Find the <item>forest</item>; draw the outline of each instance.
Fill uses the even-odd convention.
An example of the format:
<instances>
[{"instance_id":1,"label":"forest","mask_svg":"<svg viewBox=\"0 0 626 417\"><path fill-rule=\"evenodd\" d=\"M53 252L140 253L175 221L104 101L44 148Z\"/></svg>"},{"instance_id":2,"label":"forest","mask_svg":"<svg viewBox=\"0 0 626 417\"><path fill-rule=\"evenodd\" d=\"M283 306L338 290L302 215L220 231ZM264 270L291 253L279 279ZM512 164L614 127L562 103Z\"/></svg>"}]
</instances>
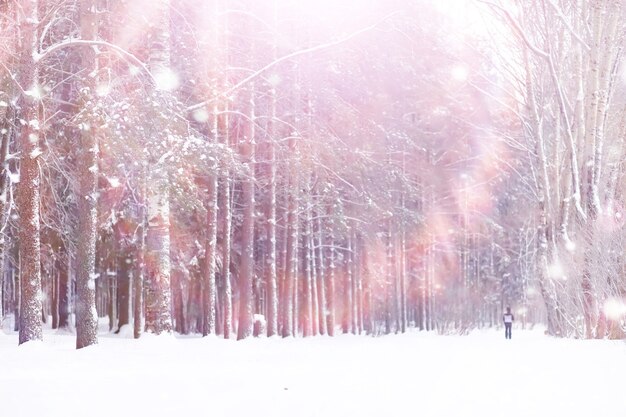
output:
<instances>
[{"instance_id":1,"label":"forest","mask_svg":"<svg viewBox=\"0 0 626 417\"><path fill-rule=\"evenodd\" d=\"M317 0L0 0L0 319L8 331L19 332L19 344L44 338L44 327L75 333L77 349L96 344L103 333L209 335L240 339L259 336L304 337L344 333L382 335L414 329L464 335L473 329L500 326L503 312L510 306L523 327L544 323L550 336L623 339L626 331L626 145L626 70L623 59L626 11L620 0Z\"/></svg>"}]
</instances>

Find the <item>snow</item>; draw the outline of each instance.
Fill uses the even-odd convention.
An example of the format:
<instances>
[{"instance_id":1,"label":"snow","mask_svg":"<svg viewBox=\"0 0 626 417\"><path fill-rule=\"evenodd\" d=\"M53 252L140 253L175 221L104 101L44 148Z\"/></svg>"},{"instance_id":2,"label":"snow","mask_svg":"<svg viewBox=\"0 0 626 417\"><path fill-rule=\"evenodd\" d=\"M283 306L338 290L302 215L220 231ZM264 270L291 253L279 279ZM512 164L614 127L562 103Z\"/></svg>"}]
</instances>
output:
<instances>
[{"instance_id":1,"label":"snow","mask_svg":"<svg viewBox=\"0 0 626 417\"><path fill-rule=\"evenodd\" d=\"M451 75L452 77L455 81L464 82L468 79L469 73L469 72L468 68L464 65L459 64L459 65L454 66L451 70Z\"/></svg>"},{"instance_id":2,"label":"snow","mask_svg":"<svg viewBox=\"0 0 626 417\"><path fill-rule=\"evenodd\" d=\"M37 100L41 99L42 97L42 92L39 86L33 86L31 89L24 91L24 95L31 97Z\"/></svg>"},{"instance_id":3,"label":"snow","mask_svg":"<svg viewBox=\"0 0 626 417\"><path fill-rule=\"evenodd\" d=\"M169 68L159 68L153 72L153 76L155 83L157 89L164 91L172 91L178 88L180 81L178 75L174 71Z\"/></svg>"},{"instance_id":4,"label":"snow","mask_svg":"<svg viewBox=\"0 0 626 417\"><path fill-rule=\"evenodd\" d=\"M208 111L204 108L201 108L196 110L192 113L192 118L193 116L194 120L200 123L204 123L208 121L210 116Z\"/></svg>"},{"instance_id":5,"label":"snow","mask_svg":"<svg viewBox=\"0 0 626 417\"><path fill-rule=\"evenodd\" d=\"M34 159L41 155L43 153L41 149L38 147L31 151L29 155L31 159Z\"/></svg>"},{"instance_id":6,"label":"snow","mask_svg":"<svg viewBox=\"0 0 626 417\"><path fill-rule=\"evenodd\" d=\"M513 331L513 340L505 340L500 331L478 331L466 336L440 336L426 332L381 337L345 336L302 339L260 338L239 342L215 338L179 337L146 335L139 340L128 339L132 330L124 328L121 336L101 332L99 345L76 351L74 335L47 330L43 343L29 343L17 348L17 335L0 333L0 355L3 364L0 376L0 407L5 415L56 417L130 415L169 416L176 415L247 416L417 416L584 416L623 417L626 404L622 384L626 369L626 346L622 341L553 339L543 335L542 331Z\"/></svg>"},{"instance_id":7,"label":"snow","mask_svg":"<svg viewBox=\"0 0 626 417\"><path fill-rule=\"evenodd\" d=\"M14 173L14 172L9 171L9 178L11 182L15 184L19 183L20 179L20 175L19 172Z\"/></svg>"},{"instance_id":8,"label":"snow","mask_svg":"<svg viewBox=\"0 0 626 417\"><path fill-rule=\"evenodd\" d=\"M116 188L120 187L121 183L119 179L115 177L107 177L109 184L112 188Z\"/></svg>"},{"instance_id":9,"label":"snow","mask_svg":"<svg viewBox=\"0 0 626 417\"><path fill-rule=\"evenodd\" d=\"M611 297L604 302L603 311L606 317L615 320L619 320L625 316L626 316L626 305L625 300L617 298Z\"/></svg>"},{"instance_id":10,"label":"snow","mask_svg":"<svg viewBox=\"0 0 626 417\"><path fill-rule=\"evenodd\" d=\"M552 278L559 279L565 279L563 267L559 261L555 261L555 262L549 265L548 266L547 271L548 275Z\"/></svg>"}]
</instances>

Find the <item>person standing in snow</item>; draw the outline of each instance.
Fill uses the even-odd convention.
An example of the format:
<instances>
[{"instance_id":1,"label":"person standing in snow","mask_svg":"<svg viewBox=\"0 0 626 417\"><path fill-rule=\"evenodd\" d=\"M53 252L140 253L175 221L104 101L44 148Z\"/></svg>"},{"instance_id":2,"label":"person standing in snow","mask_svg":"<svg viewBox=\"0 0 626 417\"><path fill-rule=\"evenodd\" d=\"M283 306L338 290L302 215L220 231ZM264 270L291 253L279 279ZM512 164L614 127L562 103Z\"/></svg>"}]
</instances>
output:
<instances>
[{"instance_id":1,"label":"person standing in snow","mask_svg":"<svg viewBox=\"0 0 626 417\"><path fill-rule=\"evenodd\" d=\"M505 338L507 339L511 339L512 328L512 324L514 320L514 317L511 311L510 307L506 307L506 312L503 316L503 320L505 327Z\"/></svg>"}]
</instances>

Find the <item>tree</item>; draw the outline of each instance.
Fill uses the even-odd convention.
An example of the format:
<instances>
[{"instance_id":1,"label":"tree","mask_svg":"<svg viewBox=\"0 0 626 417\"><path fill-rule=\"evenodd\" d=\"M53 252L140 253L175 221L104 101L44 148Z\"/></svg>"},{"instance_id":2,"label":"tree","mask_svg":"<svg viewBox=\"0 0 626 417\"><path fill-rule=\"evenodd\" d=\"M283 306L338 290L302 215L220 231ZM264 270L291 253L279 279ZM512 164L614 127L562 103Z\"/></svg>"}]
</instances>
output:
<instances>
[{"instance_id":1,"label":"tree","mask_svg":"<svg viewBox=\"0 0 626 417\"><path fill-rule=\"evenodd\" d=\"M96 54L92 47L84 47L82 53L82 60L81 65L88 74L81 91L81 107L85 113L82 119L80 141L80 153L78 167L79 183L78 196L78 215L77 270L76 285L77 289L76 312L77 350L97 343L98 317L95 304L95 268L97 225L97 186L99 169L97 132L98 126L101 122L97 119L97 115L89 114L94 112L93 96L95 91ZM96 40L98 24L95 11L95 3L91 0L81 0L79 8L80 17L81 39L86 40Z\"/></svg>"},{"instance_id":2,"label":"tree","mask_svg":"<svg viewBox=\"0 0 626 417\"><path fill-rule=\"evenodd\" d=\"M39 216L40 192L39 160L41 155L39 131L39 121L37 116L38 96L39 87L36 74L36 67L33 57L37 51L36 46L37 16L38 2L34 0L21 0L18 6L21 10L20 21L19 71L17 81L25 89L20 96L19 107L19 118L25 122L19 134L20 140L20 180L17 191L18 199L20 255L20 310L19 343L42 339L42 300L40 250L40 220Z\"/></svg>"},{"instance_id":3,"label":"tree","mask_svg":"<svg viewBox=\"0 0 626 417\"><path fill-rule=\"evenodd\" d=\"M169 183L168 173L163 156L166 151L159 139L167 138L167 131L152 130L155 140L148 181L147 212L148 218L146 240L146 296L145 300L146 330L156 334L164 332L168 333L172 332L170 289L170 216ZM157 83L156 98L161 94L160 89L166 92L170 87L171 78L169 39L169 0L160 0L154 4L157 11L157 21L150 33L150 42L148 66L161 85Z\"/></svg>"}]
</instances>

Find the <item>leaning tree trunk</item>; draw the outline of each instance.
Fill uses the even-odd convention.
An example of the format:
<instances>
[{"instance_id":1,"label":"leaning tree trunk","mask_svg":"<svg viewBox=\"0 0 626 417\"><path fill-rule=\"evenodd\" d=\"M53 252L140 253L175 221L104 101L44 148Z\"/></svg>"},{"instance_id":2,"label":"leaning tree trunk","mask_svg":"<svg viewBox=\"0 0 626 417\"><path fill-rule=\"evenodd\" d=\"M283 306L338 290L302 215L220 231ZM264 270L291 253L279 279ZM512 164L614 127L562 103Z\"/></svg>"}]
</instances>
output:
<instances>
[{"instance_id":1,"label":"leaning tree trunk","mask_svg":"<svg viewBox=\"0 0 626 417\"><path fill-rule=\"evenodd\" d=\"M97 189L98 167L98 146L95 132L93 127L95 124L86 119L82 124L80 150L78 165L79 185L78 196L78 237L76 258L77 264L76 289L76 328L77 334L76 345L78 349L98 343L97 334L98 318L95 301L95 267L97 224ZM81 35L84 40L92 40L96 38L97 23L94 0L81 0L80 7ZM91 74L95 69L95 52L93 48L87 47L82 50L82 66L86 74ZM84 107L88 104L95 91L94 77L88 76L85 80L82 101Z\"/></svg>"},{"instance_id":2,"label":"leaning tree trunk","mask_svg":"<svg viewBox=\"0 0 626 417\"><path fill-rule=\"evenodd\" d=\"M18 210L20 218L19 233L20 268L20 279L21 289L19 325L19 344L34 340L42 340L42 321L40 242L40 188L39 157L41 153L39 146L39 133L37 129L37 102L31 89L36 88L36 71L33 54L36 50L37 1L29 0L20 0L23 19L20 23L21 40L19 61L20 69L18 80L19 84L29 89L20 97L19 106L20 111L19 118L28 122L22 128L20 134L21 155L20 166L20 181L18 185Z\"/></svg>"},{"instance_id":3,"label":"leaning tree trunk","mask_svg":"<svg viewBox=\"0 0 626 417\"><path fill-rule=\"evenodd\" d=\"M168 174L165 162L159 161L150 169L148 184L148 219L146 243L146 286L145 301L146 331L156 334L172 333L170 276L171 272L170 245L170 210ZM159 0L154 3L158 13L157 22L150 34L150 45L149 68L155 74L165 74L169 72L170 61L169 0ZM158 135L163 132L153 132Z\"/></svg>"}]
</instances>

